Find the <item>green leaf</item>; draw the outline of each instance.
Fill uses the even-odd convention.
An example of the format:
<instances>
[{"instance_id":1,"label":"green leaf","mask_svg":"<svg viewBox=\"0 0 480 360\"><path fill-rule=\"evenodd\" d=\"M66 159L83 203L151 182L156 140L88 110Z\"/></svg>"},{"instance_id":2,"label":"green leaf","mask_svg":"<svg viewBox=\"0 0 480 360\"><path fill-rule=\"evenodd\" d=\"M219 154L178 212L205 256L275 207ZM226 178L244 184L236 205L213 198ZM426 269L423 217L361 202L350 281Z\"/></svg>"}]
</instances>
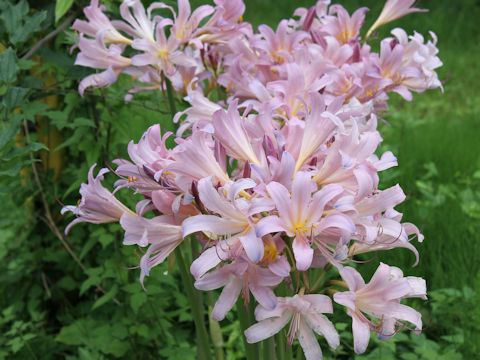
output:
<instances>
[{"instance_id":1,"label":"green leaf","mask_svg":"<svg viewBox=\"0 0 480 360\"><path fill-rule=\"evenodd\" d=\"M130 299L130 304L135 314L139 313L138 312L138 311L143 304L146 303L147 299L146 293L142 291L142 292L137 293L132 295Z\"/></svg>"},{"instance_id":2,"label":"green leaf","mask_svg":"<svg viewBox=\"0 0 480 360\"><path fill-rule=\"evenodd\" d=\"M73 4L73 0L58 0L56 1L55 12L55 23L59 23L58 22L68 11L71 8Z\"/></svg>"},{"instance_id":3,"label":"green leaf","mask_svg":"<svg viewBox=\"0 0 480 360\"><path fill-rule=\"evenodd\" d=\"M15 52L9 47L7 50L0 54L0 82L7 83L13 83L17 78L17 74L19 69Z\"/></svg>"},{"instance_id":4,"label":"green leaf","mask_svg":"<svg viewBox=\"0 0 480 360\"><path fill-rule=\"evenodd\" d=\"M114 285L111 289L110 291L109 291L98 299L97 300L93 305L92 308L92 310L96 309L107 303L114 298L118 291L118 289L117 285Z\"/></svg>"},{"instance_id":5,"label":"green leaf","mask_svg":"<svg viewBox=\"0 0 480 360\"><path fill-rule=\"evenodd\" d=\"M29 89L18 87L12 87L7 90L7 91L2 100L2 105L8 110L10 110L16 107L21 106L25 104L25 98L28 93Z\"/></svg>"}]
</instances>

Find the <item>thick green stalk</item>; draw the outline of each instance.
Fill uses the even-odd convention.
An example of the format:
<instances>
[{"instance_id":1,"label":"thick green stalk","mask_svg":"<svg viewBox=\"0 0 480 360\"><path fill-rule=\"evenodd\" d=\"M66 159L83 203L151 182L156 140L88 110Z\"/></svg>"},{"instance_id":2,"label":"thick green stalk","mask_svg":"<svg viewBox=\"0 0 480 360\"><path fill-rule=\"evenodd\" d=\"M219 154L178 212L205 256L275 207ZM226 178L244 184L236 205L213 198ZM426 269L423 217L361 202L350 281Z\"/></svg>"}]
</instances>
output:
<instances>
[{"instance_id":1,"label":"thick green stalk","mask_svg":"<svg viewBox=\"0 0 480 360\"><path fill-rule=\"evenodd\" d=\"M275 348L275 337L271 337L263 341L263 360L276 360L277 358Z\"/></svg>"},{"instance_id":2,"label":"thick green stalk","mask_svg":"<svg viewBox=\"0 0 480 360\"><path fill-rule=\"evenodd\" d=\"M286 360L286 356L285 339L285 335L283 330L282 330L277 334L275 336L275 342L277 354L277 359L280 360Z\"/></svg>"},{"instance_id":3,"label":"thick green stalk","mask_svg":"<svg viewBox=\"0 0 480 360\"><path fill-rule=\"evenodd\" d=\"M165 78L167 96L168 98L169 106L172 118L172 122L177 111L176 110L176 106L175 102L174 93L171 81L167 78ZM173 123L176 132L176 130L178 130L179 123Z\"/></svg>"},{"instance_id":4,"label":"thick green stalk","mask_svg":"<svg viewBox=\"0 0 480 360\"><path fill-rule=\"evenodd\" d=\"M256 346L253 344L249 344L244 336L244 332L250 325L248 309L241 298L237 302L237 310L240 323L241 331L244 344L245 348L245 358L248 360L255 360L259 357L256 352Z\"/></svg>"},{"instance_id":5,"label":"thick green stalk","mask_svg":"<svg viewBox=\"0 0 480 360\"><path fill-rule=\"evenodd\" d=\"M197 290L194 288L189 270L186 264L182 253L179 246L175 251L177 262L179 266L181 277L187 293L187 296L192 307L192 313L194 320L198 341L197 345L198 353L198 359L203 360L211 360L210 343L207 331L205 325L204 310L201 302L197 302Z\"/></svg>"}]
</instances>

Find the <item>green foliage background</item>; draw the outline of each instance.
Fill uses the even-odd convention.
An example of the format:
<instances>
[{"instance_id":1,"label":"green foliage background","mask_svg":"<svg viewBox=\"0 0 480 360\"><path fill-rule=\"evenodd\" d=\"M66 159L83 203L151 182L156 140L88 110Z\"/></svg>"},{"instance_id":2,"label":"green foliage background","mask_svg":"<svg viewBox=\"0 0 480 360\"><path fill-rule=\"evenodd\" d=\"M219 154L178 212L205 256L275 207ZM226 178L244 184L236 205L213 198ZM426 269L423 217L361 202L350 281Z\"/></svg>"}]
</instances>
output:
<instances>
[{"instance_id":1,"label":"green foliage background","mask_svg":"<svg viewBox=\"0 0 480 360\"><path fill-rule=\"evenodd\" d=\"M149 125L160 122L165 131L170 127L166 104L161 94L145 94L126 105L123 100L127 79L108 89L90 92L82 99L76 91L78 81L90 71L73 65L74 55L68 54L74 36L69 29L60 31L48 42L38 43L47 35L80 13L86 1L20 1L0 0L0 331L0 358L31 359L85 359L138 358L195 359L195 337L188 302L173 260L156 268L146 283L147 291L141 289L135 267L141 254L134 248L121 246L122 234L118 226L77 226L67 238L62 235L68 221L59 214L62 205L78 201L78 189L92 163L104 165L116 158L126 156L126 145L132 139L137 140ZM415 259L407 252L399 250L371 257L370 272L379 260L404 268L406 273L426 277L430 291L430 302L414 304L424 313L425 331L420 337L404 331L391 341L383 342L373 339L368 353L357 359L475 359L480 352L480 260L480 84L480 31L478 27L480 0L423 0L418 5L431 10L429 14L414 14L394 24L426 34L431 29L439 36L440 55L446 65L439 71L446 91L416 95L413 104L394 98L380 130L385 138L383 146L398 154L400 166L384 175L383 186L400 182L409 198L401 210L424 231L426 241L418 246L422 260L417 268L409 268ZM274 0L247 0L246 19L256 24L265 23L273 25L300 5L309 6L312 1ZM240 329L233 313L221 325L221 338L215 323L210 326L217 335L215 343L228 359L241 359L243 351ZM343 339L340 349L326 354L328 358L353 359L349 321L340 310L334 317ZM360 6L372 8L366 22L372 23L384 2L376 0L346 0L341 2L351 11ZM120 1L103 1L113 13ZM215 295L204 298L206 303L213 303ZM37 44L41 45L33 56L29 53ZM206 2L195 0L194 5Z\"/></svg>"}]
</instances>

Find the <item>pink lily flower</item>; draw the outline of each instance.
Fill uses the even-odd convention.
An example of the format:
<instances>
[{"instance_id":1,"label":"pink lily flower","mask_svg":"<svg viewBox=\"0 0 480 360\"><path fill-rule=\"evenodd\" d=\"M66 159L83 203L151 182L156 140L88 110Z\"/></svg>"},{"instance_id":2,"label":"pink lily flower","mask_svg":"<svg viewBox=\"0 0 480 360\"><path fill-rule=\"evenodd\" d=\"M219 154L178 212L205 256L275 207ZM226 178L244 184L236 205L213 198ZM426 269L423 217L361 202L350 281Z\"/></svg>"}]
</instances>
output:
<instances>
[{"instance_id":1,"label":"pink lily flower","mask_svg":"<svg viewBox=\"0 0 480 360\"><path fill-rule=\"evenodd\" d=\"M256 184L252 179L242 179L221 188L217 191L213 186L211 177L207 177L198 181L198 190L201 201L205 208L214 213L221 216L211 215L196 215L185 220L182 225L183 233L184 237L199 231L205 232L224 237L228 247L233 247L235 243L240 242L248 257L252 262L257 263L264 257L264 247L261 236L257 236L254 223L251 217L251 203L240 195L250 197L244 190L254 188ZM263 210L259 208L253 211L255 212ZM223 192L226 196L219 195Z\"/></svg>"},{"instance_id":2,"label":"pink lily flower","mask_svg":"<svg viewBox=\"0 0 480 360\"><path fill-rule=\"evenodd\" d=\"M259 304L268 309L274 309L277 304L277 299L272 289L282 281L283 277L277 275L267 268L262 267L252 263L247 260L240 257L233 262L222 267L203 276L195 282L195 287L200 290L205 291L209 291L223 287L222 292L215 305L212 311L212 317L218 321L223 320L226 314L233 306L237 300L238 297L241 293L245 303L249 302L250 291Z\"/></svg>"},{"instance_id":3,"label":"pink lily flower","mask_svg":"<svg viewBox=\"0 0 480 360\"><path fill-rule=\"evenodd\" d=\"M72 28L80 33L96 38L100 33L100 37L105 43L124 44L131 44L132 40L122 35L104 13L105 7L99 5L99 0L92 0L89 6L85 7L83 11L88 21L76 19L72 27ZM118 26L120 22L116 22ZM125 24L123 25L127 26L129 25Z\"/></svg>"},{"instance_id":4,"label":"pink lily flower","mask_svg":"<svg viewBox=\"0 0 480 360\"><path fill-rule=\"evenodd\" d=\"M175 225L172 217L164 215L155 217L151 219L145 218L140 215L132 213L125 213L120 220L120 224L125 231L125 235L123 245L137 245L141 247L150 246L142 258L140 264L141 272L140 279L143 285L144 277L149 275L151 268L163 262L183 241L181 226Z\"/></svg>"},{"instance_id":5,"label":"pink lily flower","mask_svg":"<svg viewBox=\"0 0 480 360\"><path fill-rule=\"evenodd\" d=\"M307 295L297 295L290 297L277 298L278 303L275 309L271 310L261 305L257 306L255 313L255 317L258 322L247 329L245 333L248 343L255 343L266 339L276 334L290 322L288 334L288 340L290 345L293 343L294 339L298 339L303 350L307 360L315 360L322 359L322 352L314 334L316 333L324 337L331 348L336 349L340 344L339 336L332 322L323 314L328 313L333 313L333 308L330 298L324 295L311 294Z\"/></svg>"},{"instance_id":6,"label":"pink lily flower","mask_svg":"<svg viewBox=\"0 0 480 360\"><path fill-rule=\"evenodd\" d=\"M165 179L163 171L167 166L173 162L171 151L166 148L166 141L172 134L170 131L162 135L160 125L156 124L147 129L137 144L132 141L128 144L128 153L132 162L126 160L118 159L113 162L118 165L115 172L117 175L124 178L114 183L117 189L125 187L132 187L142 194L148 195L153 191L165 188Z\"/></svg>"},{"instance_id":7,"label":"pink lily flower","mask_svg":"<svg viewBox=\"0 0 480 360\"><path fill-rule=\"evenodd\" d=\"M213 116L212 123L215 131L214 135L226 150L227 155L242 161L247 161L251 164L260 165L263 160L261 144L257 141L255 142L245 128L249 120L240 116L237 109L238 107L238 101L233 101L229 106L228 111L218 110Z\"/></svg>"},{"instance_id":8,"label":"pink lily flower","mask_svg":"<svg viewBox=\"0 0 480 360\"><path fill-rule=\"evenodd\" d=\"M289 236L294 238L292 246L298 271L306 271L311 266L314 251L311 246L316 236L327 229L332 227L341 229L346 233L353 233L354 227L347 217L339 214L325 215L324 210L328 203L343 192L343 187L336 185L326 186L318 191L315 184L311 179L311 174L304 172L298 172L293 180L291 193L286 187L274 181L267 185L267 190L274 202L279 215L271 215L261 219L257 225L257 233L259 237L269 233L283 231Z\"/></svg>"},{"instance_id":9,"label":"pink lily flower","mask_svg":"<svg viewBox=\"0 0 480 360\"><path fill-rule=\"evenodd\" d=\"M438 58L437 37L433 32L430 32L431 39L426 44L424 37L420 34L416 32L411 36L407 36L406 32L402 29L397 28L391 31L395 38L391 40L398 42L398 45L403 46L403 56L402 61L404 66L414 68L418 70L415 76L411 76L404 79L402 83L408 88L417 92L422 92L428 89L442 88L442 85L435 70L443 65L442 61Z\"/></svg>"},{"instance_id":10,"label":"pink lily flower","mask_svg":"<svg viewBox=\"0 0 480 360\"><path fill-rule=\"evenodd\" d=\"M329 8L329 15L337 15L327 18L326 23L321 29L327 33L335 37L340 43L345 44L358 40L360 30L363 25L368 8L363 7L356 10L351 17L343 6L339 5L334 5Z\"/></svg>"},{"instance_id":11,"label":"pink lily flower","mask_svg":"<svg viewBox=\"0 0 480 360\"><path fill-rule=\"evenodd\" d=\"M352 317L352 327L354 339L354 351L359 354L365 352L368 345L371 331L375 331L384 338L393 336L396 331L395 327L399 321L405 321L414 325L416 331L420 331L422 327L421 313L399 302L403 299L413 297L419 297L426 300L426 284L424 279L416 277L404 277L400 269L381 263L367 285L358 272L349 266L344 268L339 272L351 291L334 293L334 301L346 307L348 315Z\"/></svg>"},{"instance_id":12,"label":"pink lily flower","mask_svg":"<svg viewBox=\"0 0 480 360\"><path fill-rule=\"evenodd\" d=\"M382 26L388 23L398 19L409 14L417 12L425 12L429 10L412 7L417 0L387 0L383 8L381 13L373 25L371 26L366 35L366 39L377 29Z\"/></svg>"},{"instance_id":13,"label":"pink lily flower","mask_svg":"<svg viewBox=\"0 0 480 360\"><path fill-rule=\"evenodd\" d=\"M213 176L213 181L224 184L230 181L229 177L226 173L224 168L218 163L213 150L213 142L210 135L202 131L193 133L191 137L181 142L177 147L175 151L172 155L174 161L167 166L166 170L172 172L177 176L175 181L178 186L186 191L190 190L192 181L197 181L204 178Z\"/></svg>"},{"instance_id":14,"label":"pink lily flower","mask_svg":"<svg viewBox=\"0 0 480 360\"><path fill-rule=\"evenodd\" d=\"M343 125L338 117L337 117L332 113L338 104L339 103L331 104L327 107L325 105L321 96L313 96L312 94L311 111L307 116L298 154L295 169L296 172L303 166L305 162L313 156L332 134L336 128L342 129Z\"/></svg>"},{"instance_id":15,"label":"pink lily flower","mask_svg":"<svg viewBox=\"0 0 480 360\"><path fill-rule=\"evenodd\" d=\"M170 8L174 16L174 23L172 28L172 32L180 43L187 43L195 37L195 33L201 31L199 27L202 20L210 15L214 12L214 7L207 5L203 5L195 9L192 14L189 0L178 0L178 14L170 7L166 6L164 7Z\"/></svg>"},{"instance_id":16,"label":"pink lily flower","mask_svg":"<svg viewBox=\"0 0 480 360\"><path fill-rule=\"evenodd\" d=\"M181 136L187 129L191 128L194 132L202 130L208 132L211 128L213 114L222 108L220 105L212 101L205 96L202 89L195 86L195 88L191 85L196 84L195 78L194 81L188 86L187 95L184 99L192 106L183 111L178 112L173 119L174 123L180 124L179 128L176 135Z\"/></svg>"},{"instance_id":17,"label":"pink lily flower","mask_svg":"<svg viewBox=\"0 0 480 360\"><path fill-rule=\"evenodd\" d=\"M82 80L79 86L79 93L83 96L85 89L89 87L104 87L112 84L116 81L119 74L131 65L131 59L122 56L123 49L121 46L113 44L108 47L102 42L100 38L90 39L80 36L77 46L80 50L75 61L75 65L80 65L97 69L107 69L103 72L98 74L93 74L88 76Z\"/></svg>"},{"instance_id":18,"label":"pink lily flower","mask_svg":"<svg viewBox=\"0 0 480 360\"><path fill-rule=\"evenodd\" d=\"M72 226L81 222L86 222L96 224L118 222L125 213L135 214L124 205L108 190L101 184L104 179L104 174L109 173L108 169L104 168L99 171L96 178L93 174L96 163L90 169L88 173L88 184L82 184L80 189L81 199L77 206L64 206L61 211L61 215L67 212L71 212L78 217L66 227L65 234L69 232Z\"/></svg>"},{"instance_id":19,"label":"pink lily flower","mask_svg":"<svg viewBox=\"0 0 480 360\"><path fill-rule=\"evenodd\" d=\"M170 19L165 19L156 24L154 41L147 38L135 38L131 46L135 49L144 52L132 57L132 64L139 67L149 65L153 65L168 76L172 76L176 70L175 66L196 67L197 65L197 61L179 49L180 43L176 37L171 35L167 38L165 31L165 27L171 25Z\"/></svg>"}]
</instances>

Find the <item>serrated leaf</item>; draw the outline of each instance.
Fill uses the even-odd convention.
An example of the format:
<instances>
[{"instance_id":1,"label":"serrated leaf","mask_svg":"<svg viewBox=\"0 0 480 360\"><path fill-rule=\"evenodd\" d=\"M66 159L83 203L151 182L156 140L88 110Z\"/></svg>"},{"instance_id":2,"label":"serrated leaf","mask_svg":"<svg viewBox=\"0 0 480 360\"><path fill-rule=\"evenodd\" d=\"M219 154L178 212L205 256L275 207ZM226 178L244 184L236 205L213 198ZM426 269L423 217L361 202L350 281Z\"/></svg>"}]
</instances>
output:
<instances>
[{"instance_id":1,"label":"serrated leaf","mask_svg":"<svg viewBox=\"0 0 480 360\"><path fill-rule=\"evenodd\" d=\"M118 289L117 285L114 285L109 291L98 299L97 300L93 305L92 308L92 310L94 310L98 308L107 303L115 297L118 291Z\"/></svg>"},{"instance_id":2,"label":"serrated leaf","mask_svg":"<svg viewBox=\"0 0 480 360\"><path fill-rule=\"evenodd\" d=\"M13 83L17 78L17 74L19 69L15 52L9 47L7 50L0 54L0 82L7 83Z\"/></svg>"},{"instance_id":3,"label":"serrated leaf","mask_svg":"<svg viewBox=\"0 0 480 360\"><path fill-rule=\"evenodd\" d=\"M68 11L71 8L73 4L73 0L58 0L56 1L55 12L55 23L59 23L58 22Z\"/></svg>"},{"instance_id":4,"label":"serrated leaf","mask_svg":"<svg viewBox=\"0 0 480 360\"><path fill-rule=\"evenodd\" d=\"M7 91L5 95L3 96L2 101L2 105L8 110L21 106L25 104L25 98L28 93L29 90L25 88L17 87L12 87L7 90Z\"/></svg>"},{"instance_id":5,"label":"serrated leaf","mask_svg":"<svg viewBox=\"0 0 480 360\"><path fill-rule=\"evenodd\" d=\"M147 301L147 297L145 293L142 291L135 294L133 294L130 298L130 304L135 314L137 314L141 306Z\"/></svg>"},{"instance_id":6,"label":"serrated leaf","mask_svg":"<svg viewBox=\"0 0 480 360\"><path fill-rule=\"evenodd\" d=\"M9 127L0 130L0 150L2 150L5 146L7 144L14 138L19 128L20 124L20 119L18 118L13 118L11 123Z\"/></svg>"},{"instance_id":7,"label":"serrated leaf","mask_svg":"<svg viewBox=\"0 0 480 360\"><path fill-rule=\"evenodd\" d=\"M14 148L6 154L5 155L0 157L1 161L9 161L14 159L25 155L31 152L35 152L41 150L48 150L48 149L44 144L40 143L32 143L28 145L23 147L18 147Z\"/></svg>"}]
</instances>

